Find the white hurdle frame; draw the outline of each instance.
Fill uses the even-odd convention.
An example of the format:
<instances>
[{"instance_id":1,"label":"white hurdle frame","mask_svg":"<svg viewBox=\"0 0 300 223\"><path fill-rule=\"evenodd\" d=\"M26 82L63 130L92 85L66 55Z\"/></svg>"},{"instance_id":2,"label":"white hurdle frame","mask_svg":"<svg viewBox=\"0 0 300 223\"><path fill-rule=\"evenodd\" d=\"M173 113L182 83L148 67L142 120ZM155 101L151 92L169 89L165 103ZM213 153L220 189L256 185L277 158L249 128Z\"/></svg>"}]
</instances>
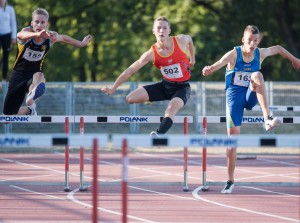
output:
<instances>
[{"instance_id":1,"label":"white hurdle frame","mask_svg":"<svg viewBox=\"0 0 300 223\"><path fill-rule=\"evenodd\" d=\"M4 134L0 136L0 148L3 147L45 147L60 146L64 146L68 148L71 146L78 147L85 146L92 147L93 140L95 139L99 141L98 143L100 147L107 147L109 140L109 136L106 134L89 134L85 135L75 134L51 134L53 135L47 134ZM17 185L48 185L65 186L63 191L69 191L68 178L68 169L64 169L66 170L65 175L65 183L50 182L44 183L32 182L6 181L0 182L0 186L3 185L8 185L12 184Z\"/></svg>"},{"instance_id":2,"label":"white hurdle frame","mask_svg":"<svg viewBox=\"0 0 300 223\"><path fill-rule=\"evenodd\" d=\"M18 147L24 147L43 146L47 147L58 146L74 146L78 147L87 146L92 148L93 176L93 180L92 187L93 185L92 198L92 222L98 222L98 184L98 146L108 146L108 135L106 134L91 135L91 134L82 136L82 134L78 135L54 134L55 135L43 134L37 134L33 135L25 134L16 134L12 135L0 135L0 148L5 146ZM10 180L9 184L0 184L0 185L9 185L16 184L19 182L11 182Z\"/></svg>"},{"instance_id":3,"label":"white hurdle frame","mask_svg":"<svg viewBox=\"0 0 300 223\"><path fill-rule=\"evenodd\" d=\"M8 124L13 123L64 123L66 117L70 118L69 119L69 123L80 123L80 119L83 118L85 123L150 123L148 124L160 123L164 116L7 116L1 115L0 118L0 123L4 123ZM198 123L202 123L203 117L206 117L209 123L226 123L226 115L222 116L197 116ZM276 116L282 123L289 124L300 124L300 116ZM243 123L256 124L265 122L263 116L243 116ZM184 123L184 118L188 118L188 123L194 123L194 119L193 116L174 116L174 123Z\"/></svg>"},{"instance_id":4,"label":"white hurdle frame","mask_svg":"<svg viewBox=\"0 0 300 223\"><path fill-rule=\"evenodd\" d=\"M300 106L290 106L274 105L270 105L269 108L269 110L273 112L276 111L289 111L300 112ZM258 106L253 107L250 111L261 111L261 107L257 105Z\"/></svg>"}]
</instances>

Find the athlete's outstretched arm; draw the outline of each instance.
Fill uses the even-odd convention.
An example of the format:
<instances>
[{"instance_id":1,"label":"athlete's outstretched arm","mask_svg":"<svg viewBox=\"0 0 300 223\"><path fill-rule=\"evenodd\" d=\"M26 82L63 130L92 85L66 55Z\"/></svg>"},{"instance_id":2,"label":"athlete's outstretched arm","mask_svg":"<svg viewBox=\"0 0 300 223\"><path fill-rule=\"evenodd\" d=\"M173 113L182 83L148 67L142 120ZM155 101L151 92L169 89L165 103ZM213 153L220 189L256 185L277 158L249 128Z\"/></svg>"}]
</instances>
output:
<instances>
[{"instance_id":1,"label":"athlete's outstretched arm","mask_svg":"<svg viewBox=\"0 0 300 223\"><path fill-rule=\"evenodd\" d=\"M229 63L229 64L233 64L235 60L236 55L235 54L235 50L230 50L232 51L227 52L221 59L213 64L214 65L209 66L205 66L202 71L203 76L207 76L223 67L224 66Z\"/></svg>"},{"instance_id":2,"label":"athlete's outstretched arm","mask_svg":"<svg viewBox=\"0 0 300 223\"><path fill-rule=\"evenodd\" d=\"M51 42L52 46L55 42L61 42L75 46L80 47L84 47L89 43L92 41L92 37L89 33L88 35L84 37L82 41L77 40L67 35L61 34L56 33L58 32L50 31L51 38Z\"/></svg>"},{"instance_id":3,"label":"athlete's outstretched arm","mask_svg":"<svg viewBox=\"0 0 300 223\"><path fill-rule=\"evenodd\" d=\"M287 59L291 62L294 68L294 69L299 70L300 68L300 59L299 59L294 56L288 51L286 49L279 45L278 45L267 48L260 48L260 51L262 60L270 56L276 55L278 54Z\"/></svg>"},{"instance_id":4,"label":"athlete's outstretched arm","mask_svg":"<svg viewBox=\"0 0 300 223\"><path fill-rule=\"evenodd\" d=\"M128 79L135 73L150 61L153 61L153 54L151 49L142 54L142 55L139 59L129 66L126 70L121 73L114 83L112 87L105 87L101 89L101 91L109 95L115 92L116 89L124 82Z\"/></svg>"},{"instance_id":5,"label":"athlete's outstretched arm","mask_svg":"<svg viewBox=\"0 0 300 223\"><path fill-rule=\"evenodd\" d=\"M182 49L186 52L187 51L189 51L189 65L192 66L195 64L195 48L193 42L193 41L190 35L182 34L176 36L178 42L181 48Z\"/></svg>"},{"instance_id":6,"label":"athlete's outstretched arm","mask_svg":"<svg viewBox=\"0 0 300 223\"><path fill-rule=\"evenodd\" d=\"M25 42L29 39L36 37L45 38L45 39L50 38L50 34L49 31L45 30L41 30L40 32L34 32L32 28L33 27L26 27L21 30L21 31L17 33L17 37L19 41L24 42Z\"/></svg>"},{"instance_id":7,"label":"athlete's outstretched arm","mask_svg":"<svg viewBox=\"0 0 300 223\"><path fill-rule=\"evenodd\" d=\"M194 66L195 62L195 49L192 38L190 37L192 36L186 35L188 43L188 47L190 54L190 66Z\"/></svg>"}]
</instances>

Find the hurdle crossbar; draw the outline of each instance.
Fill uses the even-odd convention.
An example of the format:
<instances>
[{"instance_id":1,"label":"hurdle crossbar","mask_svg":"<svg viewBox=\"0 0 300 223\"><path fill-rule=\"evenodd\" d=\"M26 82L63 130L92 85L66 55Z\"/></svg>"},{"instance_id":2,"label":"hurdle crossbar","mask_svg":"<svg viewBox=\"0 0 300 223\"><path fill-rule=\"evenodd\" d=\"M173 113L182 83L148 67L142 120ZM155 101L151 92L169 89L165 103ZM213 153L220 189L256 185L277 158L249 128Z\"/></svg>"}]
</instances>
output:
<instances>
[{"instance_id":1,"label":"hurdle crossbar","mask_svg":"<svg viewBox=\"0 0 300 223\"><path fill-rule=\"evenodd\" d=\"M160 123L164 117L163 116L6 116L2 115L0 118L0 123L60 123L64 123L66 117L68 117L70 123L80 123L80 119L83 118L85 123L154 123ZM207 123L226 123L226 116L198 116L198 123L202 123L203 117L207 117ZM242 121L243 123L254 124L264 123L264 118L261 116L244 116ZM300 116L295 116L291 117L287 116L285 117L277 117L282 123L287 124L300 124ZM194 123L194 118L191 116L174 116L174 123L184 123L184 118L187 118L188 123Z\"/></svg>"},{"instance_id":2,"label":"hurdle crossbar","mask_svg":"<svg viewBox=\"0 0 300 223\"><path fill-rule=\"evenodd\" d=\"M78 147L83 146L92 147L92 140L96 138L99 142L99 146L104 147L108 146L109 138L107 134L88 134L84 135L76 134L68 134L70 135L62 134L51 134L53 135L45 134L5 134L0 136L0 147L41 147L64 146L71 146Z\"/></svg>"},{"instance_id":3,"label":"hurdle crossbar","mask_svg":"<svg viewBox=\"0 0 300 223\"><path fill-rule=\"evenodd\" d=\"M226 123L226 116L198 116L198 123L202 123L203 122L203 118L206 117L208 123ZM264 118L261 116L244 116L242 120L243 123L252 124L263 124L264 122ZM282 123L287 124L300 124L300 117L277 117Z\"/></svg>"},{"instance_id":4,"label":"hurdle crossbar","mask_svg":"<svg viewBox=\"0 0 300 223\"><path fill-rule=\"evenodd\" d=\"M121 147L121 142L125 137L128 141L128 147L148 147L159 146L182 147L186 146L193 147L200 147L204 146L215 147L277 147L291 147L300 148L300 136L296 135L272 135L268 136L256 135L240 135L229 137L226 135L218 135L218 134L206 136L204 137L200 135L164 135L160 137L151 137L148 135L136 134L138 135L113 134L112 139L113 145L117 147Z\"/></svg>"},{"instance_id":5,"label":"hurdle crossbar","mask_svg":"<svg viewBox=\"0 0 300 223\"><path fill-rule=\"evenodd\" d=\"M269 110L274 112L275 111L288 111L299 112L300 110L300 106L288 106L274 105L270 105L269 108ZM256 106L249 110L252 111L260 111L262 110L260 106ZM246 110L248 110L247 108Z\"/></svg>"},{"instance_id":6,"label":"hurdle crossbar","mask_svg":"<svg viewBox=\"0 0 300 223\"><path fill-rule=\"evenodd\" d=\"M0 122L5 123L64 123L66 117L68 117L70 123L80 123L80 121L83 117L85 123L160 123L164 117L163 116L12 116L0 115ZM174 123L184 123L184 118L187 118L188 123L193 123L193 116L175 116L173 122Z\"/></svg>"}]
</instances>

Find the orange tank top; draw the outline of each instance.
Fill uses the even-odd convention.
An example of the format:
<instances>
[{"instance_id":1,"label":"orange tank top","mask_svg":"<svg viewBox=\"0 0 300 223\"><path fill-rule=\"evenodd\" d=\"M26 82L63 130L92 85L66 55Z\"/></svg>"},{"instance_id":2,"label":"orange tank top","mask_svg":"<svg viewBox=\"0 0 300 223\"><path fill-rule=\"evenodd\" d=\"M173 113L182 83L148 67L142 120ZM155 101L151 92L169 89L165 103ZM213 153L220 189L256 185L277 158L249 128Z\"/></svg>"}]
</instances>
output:
<instances>
[{"instance_id":1,"label":"orange tank top","mask_svg":"<svg viewBox=\"0 0 300 223\"><path fill-rule=\"evenodd\" d=\"M152 50L154 54L154 60L153 64L159 69L160 69L162 75L165 80L175 82L182 82L187 81L190 79L191 73L190 75L189 60L187 54L181 49L179 45L175 36L172 36L173 46L173 50L171 54L166 56L164 56L160 55L156 48L155 44L152 45Z\"/></svg>"}]
</instances>

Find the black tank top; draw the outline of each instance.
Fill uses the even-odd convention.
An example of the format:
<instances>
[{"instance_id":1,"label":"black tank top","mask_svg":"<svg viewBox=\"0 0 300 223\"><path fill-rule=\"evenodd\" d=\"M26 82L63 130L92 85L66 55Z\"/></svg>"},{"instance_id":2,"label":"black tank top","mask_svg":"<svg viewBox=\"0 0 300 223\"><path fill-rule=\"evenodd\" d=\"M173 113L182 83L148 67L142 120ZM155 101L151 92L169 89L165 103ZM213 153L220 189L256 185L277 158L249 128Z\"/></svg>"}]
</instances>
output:
<instances>
[{"instance_id":1,"label":"black tank top","mask_svg":"<svg viewBox=\"0 0 300 223\"><path fill-rule=\"evenodd\" d=\"M35 39L31 39L24 44L18 42L17 46L18 45L16 58L13 70L24 72L35 72L42 71L43 67L43 62L46 55L50 48L50 39L45 39L43 43L39 44L38 44L33 40Z\"/></svg>"}]
</instances>

